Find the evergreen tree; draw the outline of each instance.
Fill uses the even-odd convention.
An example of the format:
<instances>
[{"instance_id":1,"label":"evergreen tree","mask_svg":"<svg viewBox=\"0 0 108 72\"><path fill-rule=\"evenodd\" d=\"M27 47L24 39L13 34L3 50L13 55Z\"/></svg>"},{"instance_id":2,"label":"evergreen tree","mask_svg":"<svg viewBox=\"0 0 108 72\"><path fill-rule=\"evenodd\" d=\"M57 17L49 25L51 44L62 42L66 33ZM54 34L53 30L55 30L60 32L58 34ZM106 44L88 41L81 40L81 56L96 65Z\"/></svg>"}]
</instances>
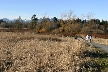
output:
<instances>
[{"instance_id":1,"label":"evergreen tree","mask_svg":"<svg viewBox=\"0 0 108 72\"><path fill-rule=\"evenodd\" d=\"M15 23L14 29L15 28L19 29L23 28L22 20L20 16L19 17L19 18L15 20L14 24Z\"/></svg>"},{"instance_id":2,"label":"evergreen tree","mask_svg":"<svg viewBox=\"0 0 108 72\"><path fill-rule=\"evenodd\" d=\"M34 14L31 19L30 29L31 28L32 29L36 28L37 23L38 19L38 17L37 19L35 14Z\"/></svg>"}]
</instances>

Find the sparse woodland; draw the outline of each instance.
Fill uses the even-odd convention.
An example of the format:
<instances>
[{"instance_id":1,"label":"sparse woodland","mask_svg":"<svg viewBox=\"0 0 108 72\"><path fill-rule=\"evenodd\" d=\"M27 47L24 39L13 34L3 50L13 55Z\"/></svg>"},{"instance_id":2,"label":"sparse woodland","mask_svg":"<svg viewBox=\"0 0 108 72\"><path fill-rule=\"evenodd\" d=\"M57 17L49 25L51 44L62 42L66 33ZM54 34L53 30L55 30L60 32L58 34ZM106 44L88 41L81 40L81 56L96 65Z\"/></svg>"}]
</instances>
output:
<instances>
[{"instance_id":1,"label":"sparse woodland","mask_svg":"<svg viewBox=\"0 0 108 72\"><path fill-rule=\"evenodd\" d=\"M82 16L82 18L78 18L76 15L72 15L72 12L70 11L67 13L61 14L61 19L59 19L55 17L54 17L50 20L49 18L44 16L41 21L38 21L38 17L36 17L35 13L31 18L31 22L26 22L25 24L24 20L23 22L20 16L19 17L15 22L7 23L9 22L3 22L3 20L0 20L0 27L2 28L21 29L25 28L30 29L38 33L52 32L53 33L64 33L62 32L71 33L78 33L76 34L81 33L108 33L108 21L104 20L101 21L101 20L93 18L93 14L91 13L86 14L88 15Z\"/></svg>"}]
</instances>

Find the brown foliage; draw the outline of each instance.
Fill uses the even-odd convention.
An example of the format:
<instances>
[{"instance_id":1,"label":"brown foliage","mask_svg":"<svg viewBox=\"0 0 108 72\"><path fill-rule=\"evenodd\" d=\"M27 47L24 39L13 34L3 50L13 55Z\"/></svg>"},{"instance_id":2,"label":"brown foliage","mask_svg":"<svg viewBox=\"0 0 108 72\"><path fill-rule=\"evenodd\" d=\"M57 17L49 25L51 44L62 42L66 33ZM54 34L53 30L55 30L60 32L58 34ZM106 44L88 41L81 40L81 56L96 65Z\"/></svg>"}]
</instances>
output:
<instances>
[{"instance_id":1,"label":"brown foliage","mask_svg":"<svg viewBox=\"0 0 108 72\"><path fill-rule=\"evenodd\" d=\"M47 29L43 28L39 30L39 34L40 33L46 32L46 30Z\"/></svg>"}]
</instances>

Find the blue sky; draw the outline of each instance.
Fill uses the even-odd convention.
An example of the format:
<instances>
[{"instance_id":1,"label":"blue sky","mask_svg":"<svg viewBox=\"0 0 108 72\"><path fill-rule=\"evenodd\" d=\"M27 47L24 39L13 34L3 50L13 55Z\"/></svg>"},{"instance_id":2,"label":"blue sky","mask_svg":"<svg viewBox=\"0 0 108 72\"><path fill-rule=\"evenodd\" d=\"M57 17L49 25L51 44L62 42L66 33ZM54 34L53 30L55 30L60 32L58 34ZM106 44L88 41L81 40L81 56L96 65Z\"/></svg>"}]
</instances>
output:
<instances>
[{"instance_id":1,"label":"blue sky","mask_svg":"<svg viewBox=\"0 0 108 72\"><path fill-rule=\"evenodd\" d=\"M108 0L0 0L0 19L5 18L11 19L15 19L19 17L20 15L22 19L31 19L31 18L33 14L36 14L38 18L42 18L43 16L50 17L48 18L54 17L61 18L61 14L67 12L69 12L69 10L73 11L73 13L77 15L79 17L81 17L82 13L83 15L87 15L90 12L94 14L94 18L102 19L107 20L108 20Z\"/></svg>"}]
</instances>

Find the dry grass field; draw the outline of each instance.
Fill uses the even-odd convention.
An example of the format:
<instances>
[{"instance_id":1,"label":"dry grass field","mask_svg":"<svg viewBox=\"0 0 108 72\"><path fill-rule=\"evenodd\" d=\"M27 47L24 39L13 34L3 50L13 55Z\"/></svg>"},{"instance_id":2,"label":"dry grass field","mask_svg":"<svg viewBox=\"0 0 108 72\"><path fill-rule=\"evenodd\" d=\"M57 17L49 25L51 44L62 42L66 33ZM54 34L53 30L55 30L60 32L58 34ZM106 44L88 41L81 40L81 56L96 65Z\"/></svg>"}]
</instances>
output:
<instances>
[{"instance_id":1,"label":"dry grass field","mask_svg":"<svg viewBox=\"0 0 108 72\"><path fill-rule=\"evenodd\" d=\"M103 68L102 65L99 64L95 61L93 56L92 53L94 53L96 58L96 56L95 52L96 52L95 48L92 47L87 45L84 43L78 40L76 40L72 37L59 37L55 35L41 35L33 33L27 32L7 32L0 32L0 72L97 72L101 72ZM108 39L105 40L101 39L95 39L94 37L94 41L98 42L99 43L103 43L107 45L108 45Z\"/></svg>"},{"instance_id":2,"label":"dry grass field","mask_svg":"<svg viewBox=\"0 0 108 72\"><path fill-rule=\"evenodd\" d=\"M108 39L100 38L93 38L93 41L99 44L108 45Z\"/></svg>"}]
</instances>

